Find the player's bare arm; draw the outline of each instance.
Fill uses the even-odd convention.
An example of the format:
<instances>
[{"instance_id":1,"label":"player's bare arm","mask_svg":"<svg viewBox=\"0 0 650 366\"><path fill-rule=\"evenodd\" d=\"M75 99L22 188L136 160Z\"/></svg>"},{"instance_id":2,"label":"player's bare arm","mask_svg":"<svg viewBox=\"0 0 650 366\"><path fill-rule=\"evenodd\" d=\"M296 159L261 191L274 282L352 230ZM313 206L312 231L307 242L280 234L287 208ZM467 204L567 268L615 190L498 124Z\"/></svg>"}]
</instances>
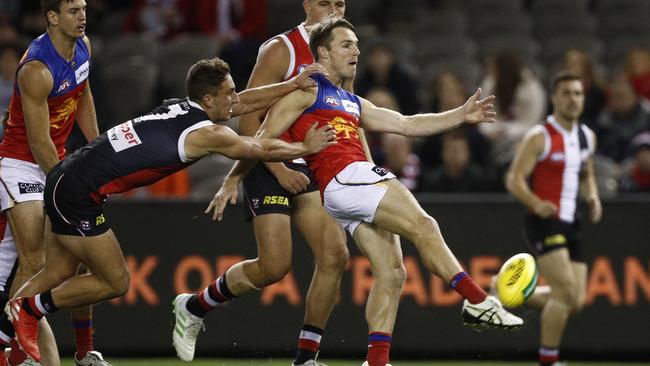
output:
<instances>
[{"instance_id":1,"label":"player's bare arm","mask_svg":"<svg viewBox=\"0 0 650 366\"><path fill-rule=\"evenodd\" d=\"M506 187L511 194L525 206L532 210L535 214L543 218L547 218L552 216L557 213L558 207L550 201L541 200L536 194L532 192L528 183L528 179L536 165L539 157L543 153L545 141L542 133L535 130L530 130L524 138L506 175Z\"/></svg>"},{"instance_id":2,"label":"player's bare arm","mask_svg":"<svg viewBox=\"0 0 650 366\"><path fill-rule=\"evenodd\" d=\"M334 143L336 138L336 134L331 126L324 126L317 129L313 126L308 136L303 142L289 143L273 138L255 138L238 135L228 127L219 125L215 125L198 129L190 133L185 142L186 155L191 159L197 159L211 153L219 153L234 159L281 161L315 153Z\"/></svg>"},{"instance_id":3,"label":"player's bare arm","mask_svg":"<svg viewBox=\"0 0 650 366\"><path fill-rule=\"evenodd\" d=\"M583 170L580 175L580 191L581 195L588 205L590 212L590 220L594 223L598 223L602 217L602 205L599 196L595 176L592 157L590 156L586 162ZM594 151L596 147L596 136L591 132L592 136L592 141L594 141Z\"/></svg>"},{"instance_id":4,"label":"player's bare arm","mask_svg":"<svg viewBox=\"0 0 650 366\"><path fill-rule=\"evenodd\" d=\"M95 107L89 80L87 80L86 85L78 102L78 107L76 115L76 120L79 127L87 141L91 141L99 135L98 125ZM91 52L91 47L88 37L84 36L83 40L87 47L90 55Z\"/></svg>"},{"instance_id":5,"label":"player's bare arm","mask_svg":"<svg viewBox=\"0 0 650 366\"><path fill-rule=\"evenodd\" d=\"M248 88L252 88L275 83L280 82L285 78L289 67L290 53L289 48L279 37L271 40L261 48L254 68L248 83ZM265 166L275 177L283 188L293 194L303 191L309 183L309 178L300 172L287 168L283 163L264 162ZM241 117L239 126L241 135L254 136L258 130L264 119L268 110L267 108Z\"/></svg>"},{"instance_id":6,"label":"player's bare arm","mask_svg":"<svg viewBox=\"0 0 650 366\"><path fill-rule=\"evenodd\" d=\"M463 105L455 109L436 114L418 114L410 116L405 116L398 112L376 106L370 102L362 98L361 125L371 131L394 133L410 137L426 136L442 132L456 127L462 123L475 123L486 122L491 123L495 122L496 114L493 110L493 103L496 98L492 95L480 100L481 92L480 87Z\"/></svg>"},{"instance_id":7,"label":"player's bare arm","mask_svg":"<svg viewBox=\"0 0 650 366\"><path fill-rule=\"evenodd\" d=\"M44 172L46 173L59 162L57 151L50 135L50 119L47 99L53 85L53 78L47 66L38 61L30 61L21 67L17 74L17 83L20 90L25 122L26 132L30 149L36 161Z\"/></svg>"},{"instance_id":8,"label":"player's bare arm","mask_svg":"<svg viewBox=\"0 0 650 366\"><path fill-rule=\"evenodd\" d=\"M315 87L307 91L298 90L286 96L272 106L268 113L264 122L258 131L256 137L264 139L275 138L284 133L315 100L317 91ZM214 208L213 220L221 220L226 206L228 202L235 204L237 197L237 185L257 162L254 160L239 160L234 165L224 180L220 188L206 210L206 214ZM334 140L336 139L334 132Z\"/></svg>"},{"instance_id":9,"label":"player's bare arm","mask_svg":"<svg viewBox=\"0 0 650 366\"><path fill-rule=\"evenodd\" d=\"M247 88L254 88L275 83L282 82L289 66L289 61L290 55L289 50L281 39L275 38L269 42L260 49L256 63L250 77ZM248 136L254 136L257 131L264 120L267 110L258 110L258 111L244 115L240 119L239 128L241 134Z\"/></svg>"},{"instance_id":10,"label":"player's bare arm","mask_svg":"<svg viewBox=\"0 0 650 366\"><path fill-rule=\"evenodd\" d=\"M314 87L317 85L315 81L309 77L318 73L328 75L326 70L321 64L312 64L304 68L302 72L291 79L283 82L254 88L243 91L238 94L240 102L233 106L233 115L239 115L261 110L266 111L271 105L284 96L298 89L302 90Z\"/></svg>"}]
</instances>

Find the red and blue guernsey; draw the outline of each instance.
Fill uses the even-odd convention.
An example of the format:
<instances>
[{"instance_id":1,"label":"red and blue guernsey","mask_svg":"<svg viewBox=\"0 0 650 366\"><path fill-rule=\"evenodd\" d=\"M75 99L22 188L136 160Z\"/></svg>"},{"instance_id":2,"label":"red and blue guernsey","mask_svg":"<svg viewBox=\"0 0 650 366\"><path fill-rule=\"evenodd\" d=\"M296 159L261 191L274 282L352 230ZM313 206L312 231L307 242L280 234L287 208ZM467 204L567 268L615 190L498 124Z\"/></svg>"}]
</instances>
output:
<instances>
[{"instance_id":1,"label":"red and blue guernsey","mask_svg":"<svg viewBox=\"0 0 650 366\"><path fill-rule=\"evenodd\" d=\"M88 48L81 38L76 41L74 56L72 60L68 61L58 54L48 34L46 33L37 38L32 42L20 61L17 69L31 61L39 61L47 66L53 78L53 86L48 97L48 105L50 120L50 134L56 148L60 160L65 156L65 144L74 123L78 102L86 85L90 67L90 56ZM10 103L8 120L4 138L0 144L0 156L27 161L35 163L28 143L20 92L17 83L14 83L14 92Z\"/></svg>"},{"instance_id":2,"label":"red and blue guernsey","mask_svg":"<svg viewBox=\"0 0 650 366\"><path fill-rule=\"evenodd\" d=\"M570 131L561 126L551 114L544 124L533 127L544 135L545 142L543 153L539 156L538 161L532 173L531 184L532 191L541 199L551 201L559 208L556 219L573 224L575 220L581 173L585 162L594 151L593 133L586 125L575 123Z\"/></svg>"},{"instance_id":3,"label":"red and blue guernsey","mask_svg":"<svg viewBox=\"0 0 650 366\"><path fill-rule=\"evenodd\" d=\"M314 77L318 85L318 91L316 100L289 129L289 135L295 141L304 141L305 135L313 123L317 122L319 127L329 124L335 129L338 143L330 146L319 152L305 157L309 167L314 174L322 194L330 181L341 171L351 163L359 161L368 161L357 133L360 124L361 102L357 96L333 84L325 77L319 74Z\"/></svg>"}]
</instances>

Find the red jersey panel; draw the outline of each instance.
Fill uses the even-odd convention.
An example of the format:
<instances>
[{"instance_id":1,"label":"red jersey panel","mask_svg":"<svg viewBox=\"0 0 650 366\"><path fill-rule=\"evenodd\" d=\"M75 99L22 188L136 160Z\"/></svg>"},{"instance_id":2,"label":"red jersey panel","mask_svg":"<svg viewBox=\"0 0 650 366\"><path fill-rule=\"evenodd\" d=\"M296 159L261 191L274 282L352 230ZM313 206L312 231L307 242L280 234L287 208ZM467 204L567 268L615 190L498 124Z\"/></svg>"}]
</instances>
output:
<instances>
[{"instance_id":1,"label":"red jersey panel","mask_svg":"<svg viewBox=\"0 0 650 366\"><path fill-rule=\"evenodd\" d=\"M580 176L584 163L593 152L593 136L591 132L586 126L577 124L573 126L571 131L566 130L555 120L553 116L549 116L547 120L543 125L534 127L543 133L545 140L545 148L532 173L531 186L532 191L541 199L553 202L559 209L557 218L563 221L571 223L575 221L580 181Z\"/></svg>"},{"instance_id":2,"label":"red jersey panel","mask_svg":"<svg viewBox=\"0 0 650 366\"><path fill-rule=\"evenodd\" d=\"M368 161L357 133L360 121L361 102L357 96L333 85L329 80L319 74L315 78L318 84L318 91L317 98L314 104L302 114L300 118L292 125L288 131L292 141L303 141L307 132L316 121L319 127L329 124L333 126L337 133L337 144L332 145L317 153L305 157L309 167L314 174L322 194L328 183L342 170L350 164L357 161Z\"/></svg>"},{"instance_id":3,"label":"red jersey panel","mask_svg":"<svg viewBox=\"0 0 650 366\"><path fill-rule=\"evenodd\" d=\"M46 65L49 69L53 79L53 86L48 98L48 106L50 121L50 133L60 160L65 156L65 144L71 131L75 118L78 102L86 85L89 72L89 52L83 39L77 39L75 47L75 57L70 61L66 60L58 54L46 32L32 42L19 64L18 69L28 62L36 60ZM4 138L0 144L0 156L8 157L36 163L29 147L22 106L20 91L15 82L14 91L9 108L9 117Z\"/></svg>"}]
</instances>

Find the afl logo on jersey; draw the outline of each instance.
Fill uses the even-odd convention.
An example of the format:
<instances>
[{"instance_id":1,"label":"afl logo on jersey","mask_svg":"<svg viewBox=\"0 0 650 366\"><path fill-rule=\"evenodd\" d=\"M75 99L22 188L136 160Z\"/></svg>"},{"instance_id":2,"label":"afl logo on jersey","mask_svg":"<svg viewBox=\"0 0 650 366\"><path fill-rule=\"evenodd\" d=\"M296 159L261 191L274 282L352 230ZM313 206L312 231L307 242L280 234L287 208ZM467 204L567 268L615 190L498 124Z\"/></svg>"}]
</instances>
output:
<instances>
[{"instance_id":1,"label":"afl logo on jersey","mask_svg":"<svg viewBox=\"0 0 650 366\"><path fill-rule=\"evenodd\" d=\"M339 103L336 97L332 96L325 96L324 98L324 102L328 105L335 107L339 106Z\"/></svg>"},{"instance_id":2,"label":"afl logo on jersey","mask_svg":"<svg viewBox=\"0 0 650 366\"><path fill-rule=\"evenodd\" d=\"M69 88L71 84L70 81L66 79L60 85L57 90L57 93L59 93Z\"/></svg>"}]
</instances>

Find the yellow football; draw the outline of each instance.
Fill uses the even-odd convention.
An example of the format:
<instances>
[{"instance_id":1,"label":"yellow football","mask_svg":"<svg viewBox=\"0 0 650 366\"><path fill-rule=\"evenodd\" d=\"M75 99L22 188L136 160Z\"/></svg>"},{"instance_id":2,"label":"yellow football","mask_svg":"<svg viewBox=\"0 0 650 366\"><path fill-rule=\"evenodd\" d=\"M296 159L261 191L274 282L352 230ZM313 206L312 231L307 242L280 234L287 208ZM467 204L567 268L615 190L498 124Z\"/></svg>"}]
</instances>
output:
<instances>
[{"instance_id":1,"label":"yellow football","mask_svg":"<svg viewBox=\"0 0 650 366\"><path fill-rule=\"evenodd\" d=\"M497 277L497 296L504 306L511 308L521 306L534 291L536 287L538 278L538 269L534 257L527 253L519 253L507 260L502 266Z\"/></svg>"}]
</instances>

